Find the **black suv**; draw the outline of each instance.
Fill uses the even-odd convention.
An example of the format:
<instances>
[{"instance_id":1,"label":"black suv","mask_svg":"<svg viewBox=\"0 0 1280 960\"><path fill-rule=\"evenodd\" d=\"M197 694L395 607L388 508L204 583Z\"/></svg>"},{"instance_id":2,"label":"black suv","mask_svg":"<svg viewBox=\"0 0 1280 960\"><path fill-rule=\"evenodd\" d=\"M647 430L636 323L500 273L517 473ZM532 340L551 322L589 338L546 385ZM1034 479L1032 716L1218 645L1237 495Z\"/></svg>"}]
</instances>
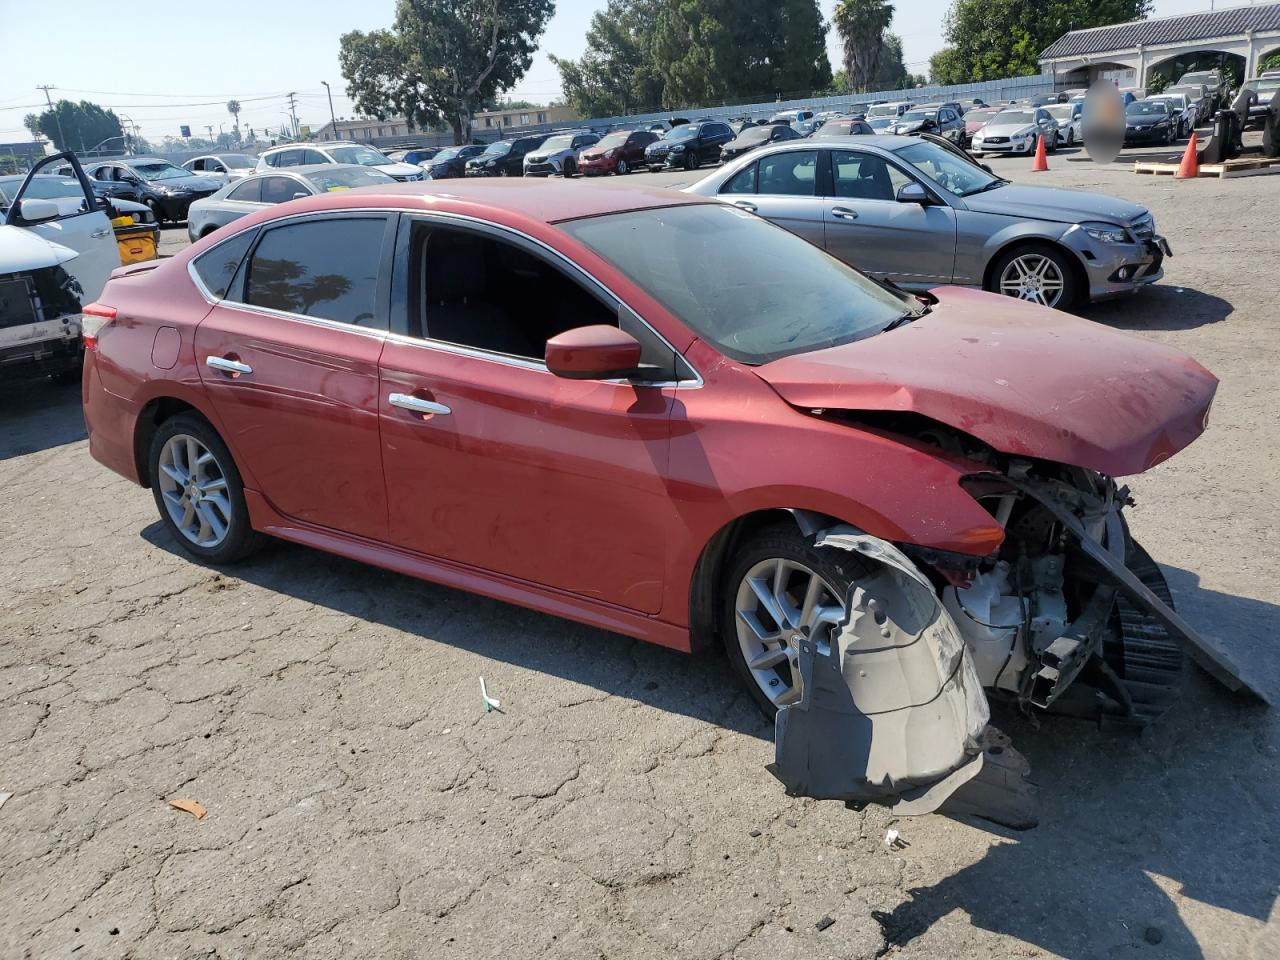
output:
<instances>
[{"instance_id":1,"label":"black suv","mask_svg":"<svg viewBox=\"0 0 1280 960\"><path fill-rule=\"evenodd\" d=\"M439 152L429 161L423 165L431 179L463 178L466 163L484 152L486 146L479 144L449 147Z\"/></svg>"},{"instance_id":2,"label":"black suv","mask_svg":"<svg viewBox=\"0 0 1280 960\"><path fill-rule=\"evenodd\" d=\"M646 148L644 161L652 173L664 169L680 168L693 170L705 162L718 162L721 157L722 148L736 136L729 125L718 121L707 120L677 126L666 134L663 138Z\"/></svg>"},{"instance_id":3,"label":"black suv","mask_svg":"<svg viewBox=\"0 0 1280 960\"><path fill-rule=\"evenodd\" d=\"M886 128L886 134L917 135L921 133L929 133L946 139L958 145L963 145L965 134L965 123L958 110L954 106L940 105L927 105L913 108L905 112Z\"/></svg>"},{"instance_id":4,"label":"black suv","mask_svg":"<svg viewBox=\"0 0 1280 960\"><path fill-rule=\"evenodd\" d=\"M466 163L465 176L508 176L521 177L523 173L523 163L525 155L540 146L547 139L548 133L518 138L510 141L498 141L490 145L481 153Z\"/></svg>"}]
</instances>

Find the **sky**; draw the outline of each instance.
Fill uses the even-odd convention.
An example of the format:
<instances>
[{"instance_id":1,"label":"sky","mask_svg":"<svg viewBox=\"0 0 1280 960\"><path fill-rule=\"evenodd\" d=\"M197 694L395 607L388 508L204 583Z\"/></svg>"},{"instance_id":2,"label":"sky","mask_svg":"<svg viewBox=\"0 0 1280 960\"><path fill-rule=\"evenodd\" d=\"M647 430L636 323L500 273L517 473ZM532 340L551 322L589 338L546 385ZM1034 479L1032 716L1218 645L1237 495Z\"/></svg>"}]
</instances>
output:
<instances>
[{"instance_id":1,"label":"sky","mask_svg":"<svg viewBox=\"0 0 1280 960\"><path fill-rule=\"evenodd\" d=\"M233 97L242 103L241 126L277 129L287 122L288 92L295 91L299 122L318 128L330 118L323 80L333 85L335 114L340 118L356 114L344 91L338 64L339 36L348 30L373 30L391 25L396 0L312 0L303 7L266 0L220 0L212 5L180 5L163 13L161 28L134 36L128 30L68 29L68 23L97 23L102 4L68 0L56 4L0 0L6 37L0 61L0 142L28 140L22 117L43 107L44 95L36 85L53 85L52 98L89 99L132 119L149 140L178 135L180 124L190 125L194 136L233 128L224 103ZM541 103L560 96L559 77L545 53L574 58L582 53L591 14L605 6L605 0L558 0L556 12L543 36L541 48L524 79L506 95ZM929 56L943 46L942 21L951 0L898 0L893 29L903 37L905 58L912 73L926 73ZM1211 0L1156 0L1154 17L1206 10ZM839 38L831 30L827 49L834 69L840 64ZM836 0L819 0L825 16L829 18ZM141 7L135 12L141 27L151 16Z\"/></svg>"}]
</instances>

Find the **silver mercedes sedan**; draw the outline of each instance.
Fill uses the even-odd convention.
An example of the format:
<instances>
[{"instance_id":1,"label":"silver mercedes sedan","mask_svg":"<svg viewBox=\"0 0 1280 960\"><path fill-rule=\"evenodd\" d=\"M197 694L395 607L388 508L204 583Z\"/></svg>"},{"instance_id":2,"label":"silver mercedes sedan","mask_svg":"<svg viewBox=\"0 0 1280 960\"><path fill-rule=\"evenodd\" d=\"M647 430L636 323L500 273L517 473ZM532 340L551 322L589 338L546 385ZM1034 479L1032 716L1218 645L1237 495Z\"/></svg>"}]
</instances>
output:
<instances>
[{"instance_id":1,"label":"silver mercedes sedan","mask_svg":"<svg viewBox=\"0 0 1280 960\"><path fill-rule=\"evenodd\" d=\"M192 203L187 214L189 238L194 242L223 226L264 207L303 197L366 186L398 182L392 176L370 167L346 164L314 164L277 169L251 175L229 183L212 195Z\"/></svg>"},{"instance_id":2,"label":"silver mercedes sedan","mask_svg":"<svg viewBox=\"0 0 1280 960\"><path fill-rule=\"evenodd\" d=\"M922 290L945 284L975 286L1062 309L1134 291L1163 277L1162 261L1172 253L1146 208L1108 195L1067 189L1014 184L991 173L962 150L936 137L877 136L791 141L747 154L685 189L691 193L715 197L770 220L807 239L865 273L907 289Z\"/></svg>"}]
</instances>

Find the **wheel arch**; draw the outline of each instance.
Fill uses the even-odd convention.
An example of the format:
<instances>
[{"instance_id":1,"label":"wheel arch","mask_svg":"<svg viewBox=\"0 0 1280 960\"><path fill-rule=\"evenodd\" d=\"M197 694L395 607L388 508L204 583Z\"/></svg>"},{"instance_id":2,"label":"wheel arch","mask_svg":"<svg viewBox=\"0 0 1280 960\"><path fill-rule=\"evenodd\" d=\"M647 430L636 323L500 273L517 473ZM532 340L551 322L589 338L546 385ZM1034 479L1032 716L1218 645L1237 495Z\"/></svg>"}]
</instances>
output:
<instances>
[{"instance_id":1,"label":"wheel arch","mask_svg":"<svg viewBox=\"0 0 1280 960\"><path fill-rule=\"evenodd\" d=\"M1078 289L1078 299L1087 301L1089 290L1089 279L1084 265L1078 253L1056 239L1040 235L1020 235L1006 240L989 255L983 272L982 287L985 291L999 293L993 289L993 282L996 265L1005 254L1020 246L1045 246L1064 254L1071 267Z\"/></svg>"},{"instance_id":2,"label":"wheel arch","mask_svg":"<svg viewBox=\"0 0 1280 960\"><path fill-rule=\"evenodd\" d=\"M785 519L793 520L802 534L807 536L840 522L839 518L810 510L794 508L766 508L752 511L734 518L718 529L704 545L694 566L689 589L689 625L691 652L700 653L718 647L722 610L717 600L726 565L732 557L738 543L756 530Z\"/></svg>"},{"instance_id":3,"label":"wheel arch","mask_svg":"<svg viewBox=\"0 0 1280 960\"><path fill-rule=\"evenodd\" d=\"M217 418L206 406L204 399L185 390L175 389L178 384L168 383L168 388L149 397L139 399L141 405L134 422L133 441L133 456L139 482L143 487L151 487L151 481L148 463L151 441L160 425L176 416L186 413L193 414L206 422L227 444L237 462L237 467L249 486L248 475L222 429Z\"/></svg>"}]
</instances>

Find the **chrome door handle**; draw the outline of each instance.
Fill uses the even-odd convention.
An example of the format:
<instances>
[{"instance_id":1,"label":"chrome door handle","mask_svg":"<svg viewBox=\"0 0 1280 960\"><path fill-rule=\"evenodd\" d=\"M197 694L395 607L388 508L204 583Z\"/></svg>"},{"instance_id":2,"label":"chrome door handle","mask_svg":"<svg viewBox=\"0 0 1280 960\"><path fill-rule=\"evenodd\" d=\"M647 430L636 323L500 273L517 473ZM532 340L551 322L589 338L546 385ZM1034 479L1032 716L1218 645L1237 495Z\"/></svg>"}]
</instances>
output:
<instances>
[{"instance_id":1,"label":"chrome door handle","mask_svg":"<svg viewBox=\"0 0 1280 960\"><path fill-rule=\"evenodd\" d=\"M224 357L210 356L206 360L206 365L211 368L224 372L234 374L252 374L252 366L234 360L228 359Z\"/></svg>"},{"instance_id":2,"label":"chrome door handle","mask_svg":"<svg viewBox=\"0 0 1280 960\"><path fill-rule=\"evenodd\" d=\"M91 232L90 237L94 239L99 239L107 236L112 232L110 228L104 228Z\"/></svg>"},{"instance_id":3,"label":"chrome door handle","mask_svg":"<svg viewBox=\"0 0 1280 960\"><path fill-rule=\"evenodd\" d=\"M749 212L755 213L758 210L757 205L747 201L739 200L737 201L733 201L733 205Z\"/></svg>"},{"instance_id":4,"label":"chrome door handle","mask_svg":"<svg viewBox=\"0 0 1280 960\"><path fill-rule=\"evenodd\" d=\"M837 219L854 220L858 218L858 214L855 210L842 206L833 206L830 210L831 215Z\"/></svg>"},{"instance_id":5,"label":"chrome door handle","mask_svg":"<svg viewBox=\"0 0 1280 960\"><path fill-rule=\"evenodd\" d=\"M445 415L451 414L451 408L446 405L422 399L408 394L398 393L391 393L388 397L388 401L392 406L422 414Z\"/></svg>"}]
</instances>

